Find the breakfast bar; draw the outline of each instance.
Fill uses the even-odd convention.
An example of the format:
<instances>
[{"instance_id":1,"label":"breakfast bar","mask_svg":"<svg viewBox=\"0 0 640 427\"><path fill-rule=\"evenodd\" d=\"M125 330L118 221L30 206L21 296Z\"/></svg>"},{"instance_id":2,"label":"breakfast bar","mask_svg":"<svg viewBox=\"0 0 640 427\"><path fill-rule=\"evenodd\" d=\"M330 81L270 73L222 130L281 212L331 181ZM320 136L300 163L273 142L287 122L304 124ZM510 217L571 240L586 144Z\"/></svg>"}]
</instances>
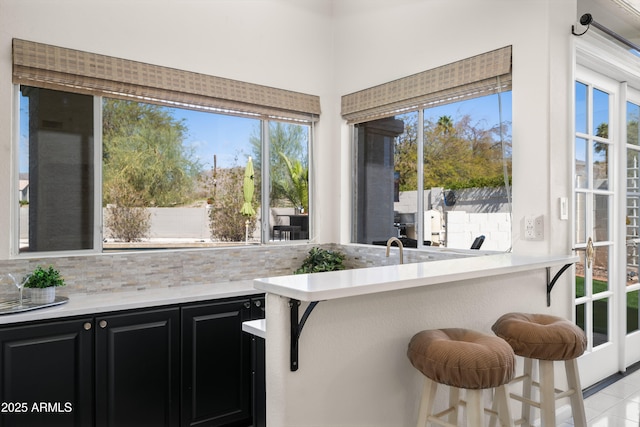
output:
<instances>
[{"instance_id":1,"label":"breakfast bar","mask_svg":"<svg viewBox=\"0 0 640 427\"><path fill-rule=\"evenodd\" d=\"M511 254L490 254L453 259L332 272L256 279L253 287L267 294L266 320L260 325L254 325L266 339L267 424L285 426L389 426L413 425L416 418L420 381L406 359L406 347L410 337L419 330L435 327L463 327L490 332L490 325L502 314L510 311L543 312L570 318L566 310L570 286L555 286L570 276L561 275L579 259L574 255L531 256ZM553 289L553 299L557 304L548 304ZM299 311L305 309L300 319Z\"/></svg>"}]
</instances>

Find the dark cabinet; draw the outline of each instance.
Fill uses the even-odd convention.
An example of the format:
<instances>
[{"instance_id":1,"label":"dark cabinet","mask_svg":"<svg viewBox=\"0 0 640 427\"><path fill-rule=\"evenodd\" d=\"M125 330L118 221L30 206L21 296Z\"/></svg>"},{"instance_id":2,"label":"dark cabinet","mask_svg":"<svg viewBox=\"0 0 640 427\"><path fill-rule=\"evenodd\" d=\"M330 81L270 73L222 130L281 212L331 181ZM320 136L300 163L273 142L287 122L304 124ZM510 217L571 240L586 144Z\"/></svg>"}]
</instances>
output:
<instances>
[{"instance_id":1,"label":"dark cabinet","mask_svg":"<svg viewBox=\"0 0 640 427\"><path fill-rule=\"evenodd\" d=\"M182 309L182 371L183 385L182 426L248 426L252 424L251 369L251 337L242 332L242 322L250 319L251 309L250 298L194 305Z\"/></svg>"},{"instance_id":2,"label":"dark cabinet","mask_svg":"<svg viewBox=\"0 0 640 427\"><path fill-rule=\"evenodd\" d=\"M95 339L96 343L96 426L133 427L170 427L179 425L180 397L179 308L170 308L148 311L118 314L96 317Z\"/></svg>"},{"instance_id":3,"label":"dark cabinet","mask_svg":"<svg viewBox=\"0 0 640 427\"><path fill-rule=\"evenodd\" d=\"M94 417L93 370L93 339L92 318L65 320L25 326L5 327L0 329L0 425L5 427L84 426L92 426Z\"/></svg>"},{"instance_id":4,"label":"dark cabinet","mask_svg":"<svg viewBox=\"0 0 640 427\"><path fill-rule=\"evenodd\" d=\"M264 351L264 341L260 350L252 336L242 331L242 321L263 317L264 298L241 297L199 303L113 313L90 317L38 322L0 327L0 426L5 427L73 427L128 427L219 426L232 427L265 425L254 421L254 411L264 419L264 397L256 399L253 388L264 387L264 375L256 374L256 352Z\"/></svg>"},{"instance_id":5,"label":"dark cabinet","mask_svg":"<svg viewBox=\"0 0 640 427\"><path fill-rule=\"evenodd\" d=\"M265 344L265 339L253 335L251 336L252 346L252 399L253 421L252 427L266 427L266 385ZM258 297L251 300L251 320L258 319L263 319L265 316L265 301L264 297Z\"/></svg>"}]
</instances>

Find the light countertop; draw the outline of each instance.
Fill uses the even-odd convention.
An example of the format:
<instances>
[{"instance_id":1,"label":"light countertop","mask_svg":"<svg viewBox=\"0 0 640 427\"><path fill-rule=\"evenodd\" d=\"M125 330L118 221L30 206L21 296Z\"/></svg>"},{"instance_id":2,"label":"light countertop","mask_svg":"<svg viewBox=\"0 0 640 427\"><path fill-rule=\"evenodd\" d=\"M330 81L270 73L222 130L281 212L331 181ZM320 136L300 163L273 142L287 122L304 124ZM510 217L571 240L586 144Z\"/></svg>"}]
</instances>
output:
<instances>
[{"instance_id":1,"label":"light countertop","mask_svg":"<svg viewBox=\"0 0 640 427\"><path fill-rule=\"evenodd\" d=\"M246 296L266 292L304 301L317 301L432 285L456 281L565 265L574 263L578 260L578 256L522 256L510 254L497 254L456 259L338 271L316 274L295 275L202 285L192 285L134 291L87 294L70 294L68 302L62 305L15 314L0 315L0 324L7 324L85 315L90 316L109 312L202 301L240 296Z\"/></svg>"},{"instance_id":2,"label":"light countertop","mask_svg":"<svg viewBox=\"0 0 640 427\"><path fill-rule=\"evenodd\" d=\"M205 285L191 285L133 291L90 294L70 294L68 302L61 305L14 314L0 315L0 324L6 324L84 315L90 316L102 313L133 309L148 308L159 306L211 300L232 297L254 295L261 292L255 290L251 280L245 280Z\"/></svg>"},{"instance_id":3,"label":"light countertop","mask_svg":"<svg viewBox=\"0 0 640 427\"><path fill-rule=\"evenodd\" d=\"M242 323L242 331L252 334L261 338L266 338L266 319L256 319L258 320L247 321Z\"/></svg>"},{"instance_id":4,"label":"light countertop","mask_svg":"<svg viewBox=\"0 0 640 427\"><path fill-rule=\"evenodd\" d=\"M320 273L283 276L268 278L254 279L254 286L257 290L303 301L317 301L371 294L388 291L420 287L470 279L534 270L549 267L559 267L577 262L579 258L573 255L565 255L527 256L508 253L415 263Z\"/></svg>"}]
</instances>

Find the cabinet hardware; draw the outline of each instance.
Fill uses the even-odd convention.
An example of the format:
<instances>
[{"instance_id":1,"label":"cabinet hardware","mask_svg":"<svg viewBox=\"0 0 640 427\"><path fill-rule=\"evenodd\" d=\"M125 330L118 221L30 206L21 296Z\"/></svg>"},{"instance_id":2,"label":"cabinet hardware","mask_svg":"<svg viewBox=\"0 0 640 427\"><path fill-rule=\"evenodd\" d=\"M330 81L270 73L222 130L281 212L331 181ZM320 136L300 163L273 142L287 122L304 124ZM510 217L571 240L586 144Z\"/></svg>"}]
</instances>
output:
<instances>
[{"instance_id":1,"label":"cabinet hardware","mask_svg":"<svg viewBox=\"0 0 640 427\"><path fill-rule=\"evenodd\" d=\"M105 320L101 320L99 323L100 328L104 328L103 329L107 326L107 321Z\"/></svg>"},{"instance_id":2,"label":"cabinet hardware","mask_svg":"<svg viewBox=\"0 0 640 427\"><path fill-rule=\"evenodd\" d=\"M244 305L245 308L248 309L251 307L250 302L245 302Z\"/></svg>"},{"instance_id":3,"label":"cabinet hardware","mask_svg":"<svg viewBox=\"0 0 640 427\"><path fill-rule=\"evenodd\" d=\"M83 328L88 331L89 330L92 328L92 323L90 322L86 322L85 324L84 322Z\"/></svg>"},{"instance_id":4,"label":"cabinet hardware","mask_svg":"<svg viewBox=\"0 0 640 427\"><path fill-rule=\"evenodd\" d=\"M262 303L260 300L256 300L258 301L254 301L254 305L257 307L261 307Z\"/></svg>"}]
</instances>

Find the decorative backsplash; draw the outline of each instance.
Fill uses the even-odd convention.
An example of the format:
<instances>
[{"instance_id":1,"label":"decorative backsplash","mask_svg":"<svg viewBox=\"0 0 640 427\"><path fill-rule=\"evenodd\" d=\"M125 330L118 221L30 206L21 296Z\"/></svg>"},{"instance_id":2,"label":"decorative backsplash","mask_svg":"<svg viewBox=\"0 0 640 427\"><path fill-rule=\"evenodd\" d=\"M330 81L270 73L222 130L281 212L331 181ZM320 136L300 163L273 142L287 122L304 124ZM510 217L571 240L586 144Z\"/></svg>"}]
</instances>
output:
<instances>
[{"instance_id":1,"label":"decorative backsplash","mask_svg":"<svg viewBox=\"0 0 640 427\"><path fill-rule=\"evenodd\" d=\"M90 294L109 292L129 291L227 282L293 274L294 270L299 267L311 248L315 246L341 251L346 254L345 264L346 268L360 268L394 264L398 264L398 248L392 247L389 258L385 256L386 248L363 245L344 245L330 244L324 245L296 244L228 247L224 248L125 252L104 253L97 255L20 259L0 261L0 274L9 273L21 277L39 265L46 266L50 264L59 269L68 286L58 289L60 296L79 293ZM410 263L435 259L432 253L404 249L404 263ZM0 290L0 299L17 297L17 288L4 285Z\"/></svg>"}]
</instances>

